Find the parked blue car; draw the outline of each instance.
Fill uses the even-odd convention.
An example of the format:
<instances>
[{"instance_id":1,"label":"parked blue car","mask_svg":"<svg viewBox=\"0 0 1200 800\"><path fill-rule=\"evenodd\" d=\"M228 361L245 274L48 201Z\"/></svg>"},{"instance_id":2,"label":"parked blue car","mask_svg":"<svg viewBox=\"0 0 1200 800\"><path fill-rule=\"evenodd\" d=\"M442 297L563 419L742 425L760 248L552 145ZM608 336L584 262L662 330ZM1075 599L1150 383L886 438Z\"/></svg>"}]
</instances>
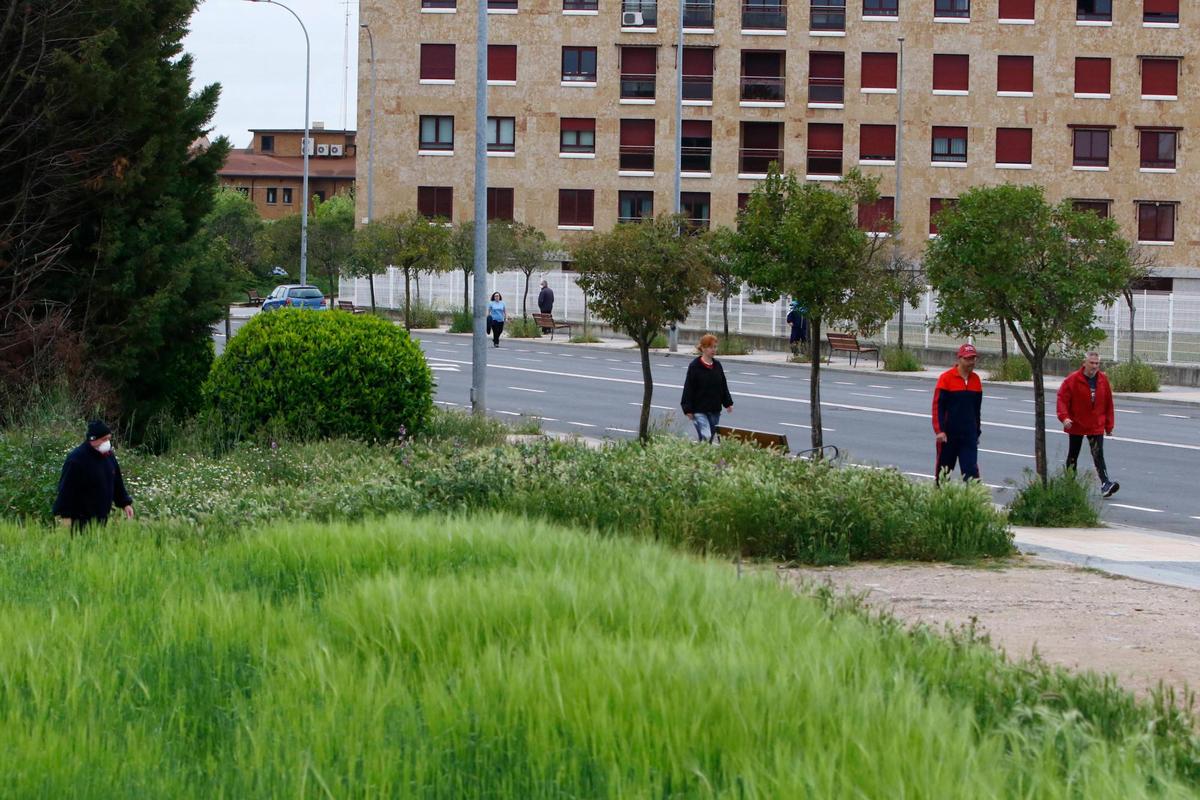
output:
<instances>
[{"instance_id":1,"label":"parked blue car","mask_svg":"<svg viewBox=\"0 0 1200 800\"><path fill-rule=\"evenodd\" d=\"M314 286L308 285L289 285L278 285L263 302L260 310L265 312L284 307L305 308L316 310L327 310L326 300L321 290Z\"/></svg>"}]
</instances>

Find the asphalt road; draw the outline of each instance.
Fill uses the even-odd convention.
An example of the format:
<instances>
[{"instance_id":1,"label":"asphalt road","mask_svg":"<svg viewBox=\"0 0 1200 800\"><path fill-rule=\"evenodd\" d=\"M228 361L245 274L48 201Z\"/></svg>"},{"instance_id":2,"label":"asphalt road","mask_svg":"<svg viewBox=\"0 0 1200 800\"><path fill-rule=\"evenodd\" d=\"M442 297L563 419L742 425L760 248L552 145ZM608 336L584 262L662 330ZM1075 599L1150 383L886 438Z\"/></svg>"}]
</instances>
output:
<instances>
[{"instance_id":1,"label":"asphalt road","mask_svg":"<svg viewBox=\"0 0 1200 800\"><path fill-rule=\"evenodd\" d=\"M643 385L637 351L504 339L500 348L488 348L488 411L504 418L539 417L543 429L601 437L633 437L636 432ZM1118 427L1104 448L1111 477L1121 483L1120 493L1104 502L1104 520L1200 536L1200 492L1196 469L1200 461L1200 408L1181 404L1118 399ZM856 373L845 370L822 370L822 406L825 443L838 445L844 457L859 463L895 466L919 480L932 478L934 445L930 419L932 380L900 374ZM758 363L725 359L724 363L735 403L734 413L722 421L736 426L787 434L793 449L804 449L810 440L807 366ZM980 460L982 475L1001 503L1009 500L1024 471L1033 468L1033 400L1030 388L985 383ZM469 337L423 332L417 334L437 379L437 403L447 407L469 407L471 353ZM680 353L672 356L652 355L654 389L652 423L690 436L691 431L677 404L690 355ZM1054 415L1053 393L1047 399L1048 451L1053 467L1064 461L1067 442ZM1092 469L1086 446L1080 458L1080 471Z\"/></svg>"}]
</instances>

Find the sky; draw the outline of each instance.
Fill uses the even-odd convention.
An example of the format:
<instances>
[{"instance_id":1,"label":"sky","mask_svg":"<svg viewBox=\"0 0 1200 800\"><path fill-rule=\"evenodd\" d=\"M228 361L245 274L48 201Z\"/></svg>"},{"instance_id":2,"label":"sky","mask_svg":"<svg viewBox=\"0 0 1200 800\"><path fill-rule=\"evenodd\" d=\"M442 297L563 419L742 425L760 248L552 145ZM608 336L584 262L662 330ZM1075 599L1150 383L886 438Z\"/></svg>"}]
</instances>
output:
<instances>
[{"instance_id":1,"label":"sky","mask_svg":"<svg viewBox=\"0 0 1200 800\"><path fill-rule=\"evenodd\" d=\"M304 35L295 18L284 9L270 3L241 0L203 0L192 18L184 49L193 56L193 89L219 82L222 90L210 137L227 136L235 148L249 146L251 128L304 128ZM328 129L356 128L356 70L359 35L356 0L284 0L306 26L311 43L310 120L323 121ZM349 72L343 68L346 40L346 16L349 7ZM343 79L348 76L344 95Z\"/></svg>"}]
</instances>

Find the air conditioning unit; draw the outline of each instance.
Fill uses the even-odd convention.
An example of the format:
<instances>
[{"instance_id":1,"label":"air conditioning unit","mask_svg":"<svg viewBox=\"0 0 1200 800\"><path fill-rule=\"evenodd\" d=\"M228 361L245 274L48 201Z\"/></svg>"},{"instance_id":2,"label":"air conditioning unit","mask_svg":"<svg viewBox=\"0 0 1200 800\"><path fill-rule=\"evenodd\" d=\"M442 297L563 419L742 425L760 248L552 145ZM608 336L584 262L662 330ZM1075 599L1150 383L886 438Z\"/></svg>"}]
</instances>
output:
<instances>
[{"instance_id":1,"label":"air conditioning unit","mask_svg":"<svg viewBox=\"0 0 1200 800\"><path fill-rule=\"evenodd\" d=\"M316 147L316 156L327 156L330 154L329 150L330 146L326 144L318 144Z\"/></svg>"},{"instance_id":2,"label":"air conditioning unit","mask_svg":"<svg viewBox=\"0 0 1200 800\"><path fill-rule=\"evenodd\" d=\"M622 11L621 22L622 27L641 27L644 23L644 18L642 12L638 11Z\"/></svg>"},{"instance_id":3,"label":"air conditioning unit","mask_svg":"<svg viewBox=\"0 0 1200 800\"><path fill-rule=\"evenodd\" d=\"M329 155L332 156L341 157L343 154L343 145L333 144L329 146Z\"/></svg>"}]
</instances>

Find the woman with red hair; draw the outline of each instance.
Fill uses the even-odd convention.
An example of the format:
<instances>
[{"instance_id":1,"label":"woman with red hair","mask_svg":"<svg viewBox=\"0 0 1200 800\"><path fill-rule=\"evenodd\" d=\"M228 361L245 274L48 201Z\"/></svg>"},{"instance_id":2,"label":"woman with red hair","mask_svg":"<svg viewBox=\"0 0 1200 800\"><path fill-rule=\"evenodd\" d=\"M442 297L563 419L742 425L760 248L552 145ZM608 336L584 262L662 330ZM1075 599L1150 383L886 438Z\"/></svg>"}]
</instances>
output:
<instances>
[{"instance_id":1,"label":"woman with red hair","mask_svg":"<svg viewBox=\"0 0 1200 800\"><path fill-rule=\"evenodd\" d=\"M733 402L721 363L715 359L718 341L714 335L706 334L700 340L698 347L700 355L690 363L684 383L681 401L682 412L693 422L699 441L713 441L723 407L728 414L732 412Z\"/></svg>"}]
</instances>

